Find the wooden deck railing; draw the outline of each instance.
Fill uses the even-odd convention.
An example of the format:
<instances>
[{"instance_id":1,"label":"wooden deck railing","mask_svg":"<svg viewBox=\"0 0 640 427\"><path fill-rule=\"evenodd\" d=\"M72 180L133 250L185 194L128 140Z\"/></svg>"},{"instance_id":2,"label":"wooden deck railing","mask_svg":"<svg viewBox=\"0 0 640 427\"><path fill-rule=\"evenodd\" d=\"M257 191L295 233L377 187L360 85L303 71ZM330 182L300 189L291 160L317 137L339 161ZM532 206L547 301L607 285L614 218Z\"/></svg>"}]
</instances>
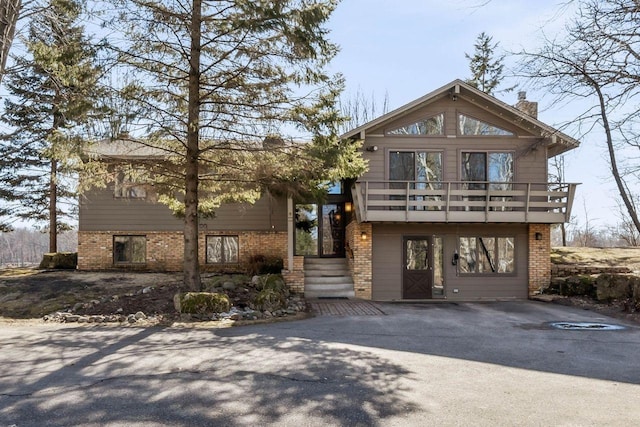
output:
<instances>
[{"instance_id":1,"label":"wooden deck railing","mask_svg":"<svg viewBox=\"0 0 640 427\"><path fill-rule=\"evenodd\" d=\"M530 183L460 182L376 181L357 181L351 189L356 213L359 221L370 222L503 222L530 223L560 223L569 221L574 197L577 184L571 183Z\"/></svg>"}]
</instances>

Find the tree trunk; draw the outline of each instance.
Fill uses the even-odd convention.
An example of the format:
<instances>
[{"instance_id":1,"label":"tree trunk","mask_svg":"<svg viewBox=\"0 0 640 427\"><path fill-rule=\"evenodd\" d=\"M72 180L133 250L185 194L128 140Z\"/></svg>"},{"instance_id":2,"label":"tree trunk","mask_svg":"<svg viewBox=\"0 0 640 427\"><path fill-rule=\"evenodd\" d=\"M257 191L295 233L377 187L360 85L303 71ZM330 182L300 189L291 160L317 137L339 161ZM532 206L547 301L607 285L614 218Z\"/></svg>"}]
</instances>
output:
<instances>
[{"instance_id":1,"label":"tree trunk","mask_svg":"<svg viewBox=\"0 0 640 427\"><path fill-rule=\"evenodd\" d=\"M49 252L53 253L57 252L57 161L52 158L51 163L49 193Z\"/></svg>"},{"instance_id":2,"label":"tree trunk","mask_svg":"<svg viewBox=\"0 0 640 427\"><path fill-rule=\"evenodd\" d=\"M0 5L0 82L4 74L7 61L15 33L16 24L19 17L22 6L22 0L5 0Z\"/></svg>"},{"instance_id":3,"label":"tree trunk","mask_svg":"<svg viewBox=\"0 0 640 427\"><path fill-rule=\"evenodd\" d=\"M198 243L198 204L199 200L198 191L199 178L198 173L199 145L200 82L201 18L202 9L201 0L193 0L192 8L191 36L188 105L188 122L186 152L185 191L184 258L183 265L185 286L192 291L199 291L201 287L199 268Z\"/></svg>"},{"instance_id":4,"label":"tree trunk","mask_svg":"<svg viewBox=\"0 0 640 427\"><path fill-rule=\"evenodd\" d=\"M597 93L600 105L600 112L603 123L603 127L606 134L606 140L611 166L612 173L622 200L632 221L638 232L640 232L640 220L625 186L618 169L613 138L606 110L606 102L601 88L597 82L591 80L593 86Z\"/></svg>"}]
</instances>

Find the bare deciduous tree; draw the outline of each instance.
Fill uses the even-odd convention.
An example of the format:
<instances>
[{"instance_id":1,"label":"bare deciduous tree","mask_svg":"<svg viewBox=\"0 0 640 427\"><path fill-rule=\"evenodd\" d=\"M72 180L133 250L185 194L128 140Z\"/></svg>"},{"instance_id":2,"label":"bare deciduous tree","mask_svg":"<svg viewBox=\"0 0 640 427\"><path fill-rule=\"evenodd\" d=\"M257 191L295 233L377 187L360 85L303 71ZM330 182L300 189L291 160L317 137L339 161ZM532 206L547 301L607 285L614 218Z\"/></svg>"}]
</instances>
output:
<instances>
[{"instance_id":1,"label":"bare deciduous tree","mask_svg":"<svg viewBox=\"0 0 640 427\"><path fill-rule=\"evenodd\" d=\"M352 97L341 98L339 104L340 111L344 117L344 121L341 125L341 132L343 133L356 128L388 112L389 104L389 97L386 91L380 104L373 93L368 98L359 88Z\"/></svg>"},{"instance_id":2,"label":"bare deciduous tree","mask_svg":"<svg viewBox=\"0 0 640 427\"><path fill-rule=\"evenodd\" d=\"M563 155L559 155L552 158L549 164L550 167L548 175L549 175L549 183L561 185L566 182L565 177L565 159ZM562 246L567 246L567 228L565 222L558 224L561 234L561 242Z\"/></svg>"},{"instance_id":3,"label":"bare deciduous tree","mask_svg":"<svg viewBox=\"0 0 640 427\"><path fill-rule=\"evenodd\" d=\"M543 47L536 51L523 51L522 76L534 79L538 86L556 95L556 102L577 99L587 99L593 102L593 106L576 118L576 122L588 132L598 127L602 129L612 175L629 218L636 230L640 231L640 221L636 207L633 202L634 194L627 182L635 178L631 172L637 170L636 165L627 163L617 154L621 147L628 143L637 143L637 127L640 123L640 110L638 102L640 95L640 6L637 1L619 0L581 0L576 17L567 25L565 33L555 39L547 39Z\"/></svg>"},{"instance_id":4,"label":"bare deciduous tree","mask_svg":"<svg viewBox=\"0 0 640 427\"><path fill-rule=\"evenodd\" d=\"M13 42L16 27L22 6L22 0L1 0L0 3L0 81L4 74L10 49Z\"/></svg>"}]
</instances>

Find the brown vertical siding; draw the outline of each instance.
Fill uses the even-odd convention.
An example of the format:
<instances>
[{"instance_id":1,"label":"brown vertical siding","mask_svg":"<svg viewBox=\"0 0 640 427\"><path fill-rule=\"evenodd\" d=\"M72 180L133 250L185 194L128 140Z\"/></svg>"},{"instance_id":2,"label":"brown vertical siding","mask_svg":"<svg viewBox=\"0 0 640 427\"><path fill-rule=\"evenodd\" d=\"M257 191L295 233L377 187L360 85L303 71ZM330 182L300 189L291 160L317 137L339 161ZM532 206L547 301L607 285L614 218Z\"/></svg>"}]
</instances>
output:
<instances>
[{"instance_id":1,"label":"brown vertical siding","mask_svg":"<svg viewBox=\"0 0 640 427\"><path fill-rule=\"evenodd\" d=\"M444 275L446 298L450 300L470 300L488 298L527 298L529 277L528 268L528 225L502 224L454 225L441 224L373 224L373 253L372 294L373 300L393 300L402 298L402 236L427 236L434 235L443 237L444 253ZM514 236L516 240L516 272L512 275L459 275L450 261L457 246L459 236ZM454 293L455 288L458 292Z\"/></svg>"},{"instance_id":2,"label":"brown vertical siding","mask_svg":"<svg viewBox=\"0 0 640 427\"><path fill-rule=\"evenodd\" d=\"M107 231L111 230L126 231L181 231L183 227L183 221L172 214L168 207L162 204L146 200L130 199L118 199L113 197L113 187L102 189L92 189L82 196L80 200L79 231ZM216 212L216 217L200 221L201 231L226 230L279 231L287 231L286 199L264 196L253 205L247 204L229 204L221 206Z\"/></svg>"}]
</instances>

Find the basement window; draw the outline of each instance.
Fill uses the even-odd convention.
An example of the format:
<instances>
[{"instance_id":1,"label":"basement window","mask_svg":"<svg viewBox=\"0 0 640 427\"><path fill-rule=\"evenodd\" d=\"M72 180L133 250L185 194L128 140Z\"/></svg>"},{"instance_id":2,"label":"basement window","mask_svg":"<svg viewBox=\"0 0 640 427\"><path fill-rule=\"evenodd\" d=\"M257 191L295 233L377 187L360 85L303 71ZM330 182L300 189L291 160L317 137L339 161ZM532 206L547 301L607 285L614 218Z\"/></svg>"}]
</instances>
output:
<instances>
[{"instance_id":1,"label":"basement window","mask_svg":"<svg viewBox=\"0 0 640 427\"><path fill-rule=\"evenodd\" d=\"M206 264L224 264L239 263L239 240L238 236L206 236Z\"/></svg>"},{"instance_id":2,"label":"basement window","mask_svg":"<svg viewBox=\"0 0 640 427\"><path fill-rule=\"evenodd\" d=\"M142 235L121 235L113 237L113 250L114 264L142 264L146 263L146 236Z\"/></svg>"}]
</instances>

